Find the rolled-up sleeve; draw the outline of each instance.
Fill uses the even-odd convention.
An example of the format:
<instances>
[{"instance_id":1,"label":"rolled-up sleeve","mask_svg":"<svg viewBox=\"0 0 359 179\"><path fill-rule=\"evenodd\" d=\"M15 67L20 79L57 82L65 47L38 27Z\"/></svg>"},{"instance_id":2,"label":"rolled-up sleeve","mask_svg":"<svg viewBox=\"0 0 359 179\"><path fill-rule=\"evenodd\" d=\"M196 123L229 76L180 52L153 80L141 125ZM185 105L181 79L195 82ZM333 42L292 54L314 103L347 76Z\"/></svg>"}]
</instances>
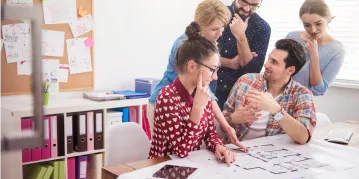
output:
<instances>
[{"instance_id":1,"label":"rolled-up sleeve","mask_svg":"<svg viewBox=\"0 0 359 179\"><path fill-rule=\"evenodd\" d=\"M300 94L299 95L297 99L297 102L295 106L294 113L293 112L294 116L293 117L306 127L307 130L309 135L307 142L309 142L313 133L314 129L316 125L316 111L314 103L313 96L309 91L308 93Z\"/></svg>"}]
</instances>

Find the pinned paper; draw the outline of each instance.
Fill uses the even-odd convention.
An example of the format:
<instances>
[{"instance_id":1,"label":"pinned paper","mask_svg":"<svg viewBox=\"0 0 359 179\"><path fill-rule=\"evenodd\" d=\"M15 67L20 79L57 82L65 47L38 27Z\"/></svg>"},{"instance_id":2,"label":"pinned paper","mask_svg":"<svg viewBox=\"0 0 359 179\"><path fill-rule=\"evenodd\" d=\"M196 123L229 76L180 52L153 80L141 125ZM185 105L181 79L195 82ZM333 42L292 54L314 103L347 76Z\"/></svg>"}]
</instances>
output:
<instances>
[{"instance_id":1,"label":"pinned paper","mask_svg":"<svg viewBox=\"0 0 359 179\"><path fill-rule=\"evenodd\" d=\"M82 17L87 15L88 14L87 10L86 10L80 6L79 11L78 9L78 14Z\"/></svg>"},{"instance_id":2,"label":"pinned paper","mask_svg":"<svg viewBox=\"0 0 359 179\"><path fill-rule=\"evenodd\" d=\"M45 24L62 24L71 22L73 19L77 19L76 6L76 1L74 0L43 0L43 6L44 18Z\"/></svg>"},{"instance_id":3,"label":"pinned paper","mask_svg":"<svg viewBox=\"0 0 359 179\"><path fill-rule=\"evenodd\" d=\"M46 56L50 56L63 57L64 49L64 40L65 32L61 31L55 31L47 30L43 30L42 33L42 55Z\"/></svg>"},{"instance_id":4,"label":"pinned paper","mask_svg":"<svg viewBox=\"0 0 359 179\"><path fill-rule=\"evenodd\" d=\"M42 64L43 80L49 82L50 84L49 88L49 92L55 92L55 93L59 91L59 82L58 78L59 72L59 60L49 59L45 59Z\"/></svg>"},{"instance_id":5,"label":"pinned paper","mask_svg":"<svg viewBox=\"0 0 359 179\"><path fill-rule=\"evenodd\" d=\"M59 73L58 78L59 82L66 82L68 81L69 65L67 64L60 64L59 67Z\"/></svg>"},{"instance_id":6,"label":"pinned paper","mask_svg":"<svg viewBox=\"0 0 359 179\"><path fill-rule=\"evenodd\" d=\"M20 75L31 75L32 73L32 61L30 60L26 61L17 62L17 74Z\"/></svg>"},{"instance_id":7,"label":"pinned paper","mask_svg":"<svg viewBox=\"0 0 359 179\"><path fill-rule=\"evenodd\" d=\"M89 37L84 41L86 42L84 42L86 47L89 48L90 48L94 45L94 41Z\"/></svg>"},{"instance_id":8,"label":"pinned paper","mask_svg":"<svg viewBox=\"0 0 359 179\"><path fill-rule=\"evenodd\" d=\"M69 25L73 35L75 38L84 34L91 31L93 28L93 19L91 15L90 14L81 18L73 20L73 21L69 23Z\"/></svg>"},{"instance_id":9,"label":"pinned paper","mask_svg":"<svg viewBox=\"0 0 359 179\"><path fill-rule=\"evenodd\" d=\"M33 0L6 0L6 4L10 6L32 6L33 4Z\"/></svg>"},{"instance_id":10,"label":"pinned paper","mask_svg":"<svg viewBox=\"0 0 359 179\"><path fill-rule=\"evenodd\" d=\"M70 70L70 74L74 74L88 72L92 71L92 63L91 58L90 49L85 46L85 42L86 38L78 38L76 39L67 39L67 49L69 65Z\"/></svg>"},{"instance_id":11,"label":"pinned paper","mask_svg":"<svg viewBox=\"0 0 359 179\"><path fill-rule=\"evenodd\" d=\"M13 24L3 25L2 27L2 31L4 43L5 52L7 63L11 63L29 60L33 59L32 58L31 37L31 32L30 25L27 23L16 23L18 24Z\"/></svg>"},{"instance_id":12,"label":"pinned paper","mask_svg":"<svg viewBox=\"0 0 359 179\"><path fill-rule=\"evenodd\" d=\"M3 46L4 40L3 39L0 39L1 43L1 51Z\"/></svg>"}]
</instances>

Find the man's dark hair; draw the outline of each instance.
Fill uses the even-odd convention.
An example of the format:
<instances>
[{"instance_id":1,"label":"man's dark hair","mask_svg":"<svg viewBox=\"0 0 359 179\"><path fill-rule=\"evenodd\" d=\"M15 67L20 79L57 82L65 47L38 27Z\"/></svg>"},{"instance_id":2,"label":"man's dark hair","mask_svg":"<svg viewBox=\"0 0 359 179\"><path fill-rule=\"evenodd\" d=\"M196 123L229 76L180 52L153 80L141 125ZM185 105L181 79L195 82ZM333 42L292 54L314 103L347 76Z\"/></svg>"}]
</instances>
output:
<instances>
[{"instance_id":1,"label":"man's dark hair","mask_svg":"<svg viewBox=\"0 0 359 179\"><path fill-rule=\"evenodd\" d=\"M284 60L286 64L285 67L286 68L293 66L295 67L295 72L291 75L293 76L299 72L306 62L306 58L304 48L300 43L292 39L282 39L278 41L277 41L275 45L275 48L278 49L283 50L288 52L288 55Z\"/></svg>"}]
</instances>

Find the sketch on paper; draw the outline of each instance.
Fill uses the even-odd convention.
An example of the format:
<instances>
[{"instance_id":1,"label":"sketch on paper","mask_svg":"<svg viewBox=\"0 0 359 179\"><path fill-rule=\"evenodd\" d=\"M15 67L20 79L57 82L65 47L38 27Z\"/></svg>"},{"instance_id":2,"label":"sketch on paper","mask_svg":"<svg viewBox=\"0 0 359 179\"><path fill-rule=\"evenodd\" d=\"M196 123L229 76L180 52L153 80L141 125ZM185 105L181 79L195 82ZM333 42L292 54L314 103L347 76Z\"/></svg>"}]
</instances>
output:
<instances>
[{"instance_id":1,"label":"sketch on paper","mask_svg":"<svg viewBox=\"0 0 359 179\"><path fill-rule=\"evenodd\" d=\"M3 37L6 57L7 61L7 63L11 63L25 61L30 60L32 59L31 38L31 32L30 25L26 23L19 23L15 24L3 25L2 28Z\"/></svg>"},{"instance_id":2,"label":"sketch on paper","mask_svg":"<svg viewBox=\"0 0 359 179\"><path fill-rule=\"evenodd\" d=\"M90 49L85 46L85 40L88 38L78 38L76 39L67 39L67 46L68 60L69 64L70 74L74 74L88 72L92 71L92 65L91 58Z\"/></svg>"},{"instance_id":3,"label":"sketch on paper","mask_svg":"<svg viewBox=\"0 0 359 179\"><path fill-rule=\"evenodd\" d=\"M46 0L48 1L43 1L43 5L44 17L45 24L62 24L71 22L72 20L77 18L76 7L76 1L72 0Z\"/></svg>"},{"instance_id":4,"label":"sketch on paper","mask_svg":"<svg viewBox=\"0 0 359 179\"><path fill-rule=\"evenodd\" d=\"M64 49L64 38L65 32L61 31L43 30L42 33L42 55L46 56L50 56L63 57Z\"/></svg>"},{"instance_id":5,"label":"sketch on paper","mask_svg":"<svg viewBox=\"0 0 359 179\"><path fill-rule=\"evenodd\" d=\"M78 19L74 19L73 21L69 23L69 25L73 34L73 35L75 38L88 32L92 30L93 28L93 19L91 15L89 15L91 14L87 15Z\"/></svg>"},{"instance_id":6,"label":"sketch on paper","mask_svg":"<svg viewBox=\"0 0 359 179\"><path fill-rule=\"evenodd\" d=\"M49 84L50 82L49 91L51 93L58 92L59 90L59 82L58 78L59 72L59 60L50 59L46 59L42 61L43 80L48 82Z\"/></svg>"},{"instance_id":7,"label":"sketch on paper","mask_svg":"<svg viewBox=\"0 0 359 179\"><path fill-rule=\"evenodd\" d=\"M30 76L32 73L32 61L20 61L22 62L17 62L17 75L26 75Z\"/></svg>"}]
</instances>

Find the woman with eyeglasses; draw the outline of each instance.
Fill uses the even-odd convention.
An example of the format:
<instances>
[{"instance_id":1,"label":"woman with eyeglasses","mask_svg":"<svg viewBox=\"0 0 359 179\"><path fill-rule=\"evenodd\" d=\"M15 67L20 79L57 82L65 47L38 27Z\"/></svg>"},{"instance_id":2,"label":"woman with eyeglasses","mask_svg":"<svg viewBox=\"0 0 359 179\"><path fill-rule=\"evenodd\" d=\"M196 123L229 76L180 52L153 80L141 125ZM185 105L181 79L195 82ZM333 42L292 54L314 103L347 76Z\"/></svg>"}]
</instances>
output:
<instances>
[{"instance_id":1,"label":"woman with eyeglasses","mask_svg":"<svg viewBox=\"0 0 359 179\"><path fill-rule=\"evenodd\" d=\"M218 47L211 41L201 36L201 26L196 22L192 22L186 29L185 33L187 37L178 48L175 54L175 64L178 75L174 81L161 89L156 101L154 117L154 127L149 158L156 158L165 156L175 154L182 158L188 156L188 153L194 150L199 150L203 140L208 148L214 152L218 159L224 159L228 166L235 161L235 154L222 145L224 144L216 131L216 127L214 123L214 116L212 108L211 95L208 88L211 81L217 79L217 70L220 64Z\"/></svg>"},{"instance_id":2,"label":"woman with eyeglasses","mask_svg":"<svg viewBox=\"0 0 359 179\"><path fill-rule=\"evenodd\" d=\"M307 55L307 59L306 63L298 73L292 78L296 81L305 86L312 91L314 96L323 95L335 79L341 68L344 61L345 51L343 44L331 36L328 31L328 24L332 21L333 17L327 4L322 0L306 0L301 6L299 14L303 24L305 31L298 31L290 32L287 36L287 38L291 38L296 40L302 44L305 47Z\"/></svg>"},{"instance_id":3,"label":"woman with eyeglasses","mask_svg":"<svg viewBox=\"0 0 359 179\"><path fill-rule=\"evenodd\" d=\"M217 0L205 0L196 7L194 20L199 24L200 28L199 35L205 38L211 42L216 45L217 44L217 40L222 34L225 25L229 24L230 18L230 13L228 9L221 1ZM149 99L147 110L147 116L150 126L151 130L151 134L153 133L154 115L154 107L159 104L155 104L157 98L162 88L173 82L177 78L178 74L175 70L176 67L175 56L176 51L183 41L187 39L186 35L184 33L176 40L172 47L167 68L161 81L156 87L154 91ZM215 95L208 89L210 91L212 102L212 109L214 113L215 117L222 127L226 132L230 139L232 143L244 149L247 149L239 141L236 136L236 133L232 127L228 124L223 115L217 103L217 99ZM209 67L210 72L213 74L218 70L217 68Z\"/></svg>"}]
</instances>

